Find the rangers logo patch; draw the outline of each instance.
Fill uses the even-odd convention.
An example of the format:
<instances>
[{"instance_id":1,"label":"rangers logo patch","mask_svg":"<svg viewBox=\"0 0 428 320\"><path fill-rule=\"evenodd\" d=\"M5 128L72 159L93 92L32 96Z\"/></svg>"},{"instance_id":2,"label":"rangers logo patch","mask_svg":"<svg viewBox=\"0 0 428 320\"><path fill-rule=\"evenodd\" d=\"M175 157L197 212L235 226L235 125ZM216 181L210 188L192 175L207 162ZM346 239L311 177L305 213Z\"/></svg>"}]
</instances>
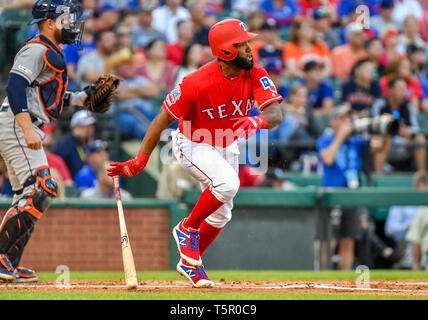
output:
<instances>
[{"instance_id":1,"label":"rangers logo patch","mask_svg":"<svg viewBox=\"0 0 428 320\"><path fill-rule=\"evenodd\" d=\"M269 77L265 76L265 77L260 78L260 81L266 91L266 89L272 90L271 91L276 93L277 91L275 86L273 82Z\"/></svg>"},{"instance_id":2,"label":"rangers logo patch","mask_svg":"<svg viewBox=\"0 0 428 320\"><path fill-rule=\"evenodd\" d=\"M166 103L167 101L168 106L171 106L173 103L174 105L176 101L178 101L181 95L181 89L179 85L177 85L168 95L166 98Z\"/></svg>"}]
</instances>

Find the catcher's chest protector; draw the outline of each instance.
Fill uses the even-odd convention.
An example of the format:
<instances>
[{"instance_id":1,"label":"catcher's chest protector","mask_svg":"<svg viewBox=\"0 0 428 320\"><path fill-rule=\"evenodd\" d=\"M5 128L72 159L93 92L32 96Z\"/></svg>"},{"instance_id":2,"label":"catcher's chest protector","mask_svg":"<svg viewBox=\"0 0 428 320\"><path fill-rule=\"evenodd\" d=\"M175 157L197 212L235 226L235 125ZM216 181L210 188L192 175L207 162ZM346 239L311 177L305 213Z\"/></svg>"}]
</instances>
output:
<instances>
[{"instance_id":1,"label":"catcher's chest protector","mask_svg":"<svg viewBox=\"0 0 428 320\"><path fill-rule=\"evenodd\" d=\"M57 120L62 111L64 103L64 97L68 84L68 79L65 59L61 48L58 48L45 37L41 35L37 38L34 38L28 41L26 45L33 43L39 43L45 45L46 49L43 55L43 58L47 66L57 73L54 76L41 83L34 82L30 85L33 87L38 87L38 91L40 100L48 117L53 120Z\"/></svg>"}]
</instances>

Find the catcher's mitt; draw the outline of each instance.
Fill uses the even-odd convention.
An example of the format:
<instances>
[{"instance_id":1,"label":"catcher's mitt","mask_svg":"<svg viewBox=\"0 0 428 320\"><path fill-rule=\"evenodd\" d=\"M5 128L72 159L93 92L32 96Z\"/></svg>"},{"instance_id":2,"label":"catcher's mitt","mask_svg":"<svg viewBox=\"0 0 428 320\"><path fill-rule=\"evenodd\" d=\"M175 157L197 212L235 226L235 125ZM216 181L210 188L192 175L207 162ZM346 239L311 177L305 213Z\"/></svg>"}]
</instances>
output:
<instances>
[{"instance_id":1,"label":"catcher's mitt","mask_svg":"<svg viewBox=\"0 0 428 320\"><path fill-rule=\"evenodd\" d=\"M88 95L83 104L90 111L96 113L103 113L109 110L113 102L113 98L116 94L115 92L120 84L120 78L116 76L108 74L103 74L105 75L100 76L96 82L84 88L83 90Z\"/></svg>"}]
</instances>

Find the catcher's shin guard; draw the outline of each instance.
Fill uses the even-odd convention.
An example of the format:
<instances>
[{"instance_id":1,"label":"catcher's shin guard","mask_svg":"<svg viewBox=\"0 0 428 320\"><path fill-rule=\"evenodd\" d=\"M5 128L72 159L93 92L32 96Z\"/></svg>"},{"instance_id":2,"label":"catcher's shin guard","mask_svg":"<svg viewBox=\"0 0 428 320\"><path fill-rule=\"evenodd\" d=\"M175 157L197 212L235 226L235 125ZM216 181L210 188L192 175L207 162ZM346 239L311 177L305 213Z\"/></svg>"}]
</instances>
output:
<instances>
[{"instance_id":1,"label":"catcher's shin guard","mask_svg":"<svg viewBox=\"0 0 428 320\"><path fill-rule=\"evenodd\" d=\"M12 207L6 214L4 218L0 227L0 253L7 253L11 252L11 249L15 247L19 241L22 241L21 238L25 237L29 231L33 228L35 223L42 214L31 208L28 210L22 207Z\"/></svg>"},{"instance_id":2,"label":"catcher's shin guard","mask_svg":"<svg viewBox=\"0 0 428 320\"><path fill-rule=\"evenodd\" d=\"M34 229L35 225L33 224L17 241L15 245L11 247L7 254L10 258L10 261L12 265L15 269L18 267L23 254L24 248L28 242Z\"/></svg>"},{"instance_id":3,"label":"catcher's shin guard","mask_svg":"<svg viewBox=\"0 0 428 320\"><path fill-rule=\"evenodd\" d=\"M24 195L20 201L14 206L8 210L0 226L0 253L7 253L15 269L20 261L24 248L28 241L34 229L35 222L41 217L42 213L47 210L50 205L52 198L56 196L57 190L57 182L52 178L48 167L41 167L36 170L35 174L37 183L37 187L28 195Z\"/></svg>"}]
</instances>

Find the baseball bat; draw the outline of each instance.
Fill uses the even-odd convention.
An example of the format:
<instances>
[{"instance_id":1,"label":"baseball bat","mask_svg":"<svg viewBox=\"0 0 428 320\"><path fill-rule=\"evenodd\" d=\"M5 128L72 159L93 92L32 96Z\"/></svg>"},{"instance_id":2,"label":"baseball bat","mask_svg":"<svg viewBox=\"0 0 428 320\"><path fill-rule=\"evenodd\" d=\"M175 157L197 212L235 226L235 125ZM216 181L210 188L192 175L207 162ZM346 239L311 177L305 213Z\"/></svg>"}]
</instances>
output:
<instances>
[{"instance_id":1,"label":"baseball bat","mask_svg":"<svg viewBox=\"0 0 428 320\"><path fill-rule=\"evenodd\" d=\"M126 285L128 289L135 289L138 283L133 256L132 252L129 238L126 226L123 208L120 191L119 184L119 177L114 175L113 179L117 204L119 220L120 230L121 236L122 254Z\"/></svg>"}]
</instances>

